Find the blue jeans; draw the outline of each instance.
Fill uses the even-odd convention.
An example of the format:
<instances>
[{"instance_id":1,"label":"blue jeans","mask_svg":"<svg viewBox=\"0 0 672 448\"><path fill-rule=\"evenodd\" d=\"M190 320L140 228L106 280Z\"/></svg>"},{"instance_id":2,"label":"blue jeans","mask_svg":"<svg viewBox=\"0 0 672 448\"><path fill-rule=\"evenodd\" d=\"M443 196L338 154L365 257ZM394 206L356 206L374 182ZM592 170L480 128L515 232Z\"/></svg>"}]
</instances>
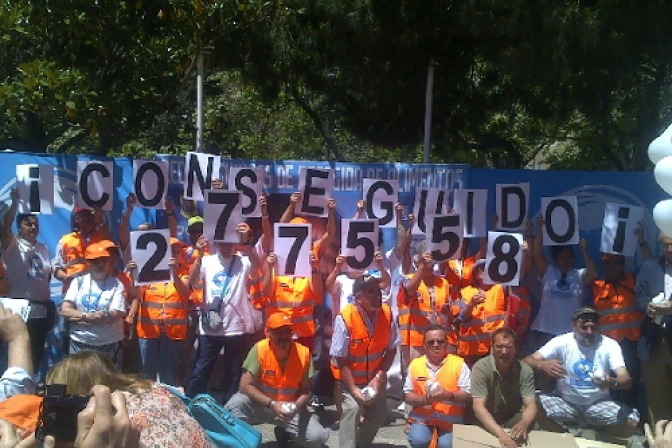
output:
<instances>
[{"instance_id":1,"label":"blue jeans","mask_svg":"<svg viewBox=\"0 0 672 448\"><path fill-rule=\"evenodd\" d=\"M151 380L155 382L158 374L161 382L177 387L179 386L177 375L179 358L183 355L183 350L184 340L173 340L167 337L162 331L158 338L152 339L138 338L140 353L140 372Z\"/></svg>"},{"instance_id":2,"label":"blue jeans","mask_svg":"<svg viewBox=\"0 0 672 448\"><path fill-rule=\"evenodd\" d=\"M203 393L207 393L211 370L215 363L218 354L224 346L225 351L224 358L224 394L222 402L226 403L238 390L240 379L242 375L242 365L249 348L247 341L254 335L216 336L210 336L198 335L199 343L193 373L186 389L186 395L190 397Z\"/></svg>"},{"instance_id":3,"label":"blue jeans","mask_svg":"<svg viewBox=\"0 0 672 448\"><path fill-rule=\"evenodd\" d=\"M430 444L434 428L420 423L412 423L408 435L409 444L413 448L427 448ZM442 429L438 429L438 439L437 448L452 448L453 442L453 433Z\"/></svg>"}]
</instances>

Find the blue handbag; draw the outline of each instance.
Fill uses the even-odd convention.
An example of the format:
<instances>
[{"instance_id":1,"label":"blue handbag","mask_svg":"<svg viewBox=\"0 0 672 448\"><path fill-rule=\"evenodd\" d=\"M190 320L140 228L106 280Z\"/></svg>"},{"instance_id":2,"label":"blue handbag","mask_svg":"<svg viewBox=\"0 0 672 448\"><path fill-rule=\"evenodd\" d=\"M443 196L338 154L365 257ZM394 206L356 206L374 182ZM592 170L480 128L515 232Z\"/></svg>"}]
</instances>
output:
<instances>
[{"instance_id":1,"label":"blue handbag","mask_svg":"<svg viewBox=\"0 0 672 448\"><path fill-rule=\"evenodd\" d=\"M215 400L210 394L200 394L191 399L169 385L161 384L183 401L192 417L200 424L216 447L221 448L260 448L262 439L261 433L251 426L233 415Z\"/></svg>"}]
</instances>

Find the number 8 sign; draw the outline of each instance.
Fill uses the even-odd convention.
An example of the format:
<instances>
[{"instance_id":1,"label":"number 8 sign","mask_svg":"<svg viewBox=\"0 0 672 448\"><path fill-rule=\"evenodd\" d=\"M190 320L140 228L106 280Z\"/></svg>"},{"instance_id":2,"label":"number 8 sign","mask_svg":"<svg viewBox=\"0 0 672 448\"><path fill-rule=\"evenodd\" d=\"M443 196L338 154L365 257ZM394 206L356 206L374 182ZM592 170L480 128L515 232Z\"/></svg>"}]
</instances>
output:
<instances>
[{"instance_id":1,"label":"number 8 sign","mask_svg":"<svg viewBox=\"0 0 672 448\"><path fill-rule=\"evenodd\" d=\"M522 258L522 250L523 238L522 234L516 233L494 232L488 232L488 248L484 276L484 283L489 284L497 284L513 286L518 286L520 278L520 269Z\"/></svg>"}]
</instances>

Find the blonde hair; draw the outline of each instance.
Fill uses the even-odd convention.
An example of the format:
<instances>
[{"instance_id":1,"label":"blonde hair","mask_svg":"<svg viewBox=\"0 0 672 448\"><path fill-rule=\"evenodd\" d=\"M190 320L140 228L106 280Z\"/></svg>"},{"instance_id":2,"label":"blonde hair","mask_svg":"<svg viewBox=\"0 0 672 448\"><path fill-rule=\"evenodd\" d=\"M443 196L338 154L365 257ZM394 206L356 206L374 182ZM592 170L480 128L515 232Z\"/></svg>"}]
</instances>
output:
<instances>
[{"instance_id":1,"label":"blonde hair","mask_svg":"<svg viewBox=\"0 0 672 448\"><path fill-rule=\"evenodd\" d=\"M47 385L56 384L64 384L66 388L66 393L72 395L88 395L94 385L103 385L108 387L113 391L117 390L135 393L151 389L153 382L149 380L121 373L107 356L102 352L90 350L86 350L70 355L52 367L47 374L46 381Z\"/></svg>"}]
</instances>

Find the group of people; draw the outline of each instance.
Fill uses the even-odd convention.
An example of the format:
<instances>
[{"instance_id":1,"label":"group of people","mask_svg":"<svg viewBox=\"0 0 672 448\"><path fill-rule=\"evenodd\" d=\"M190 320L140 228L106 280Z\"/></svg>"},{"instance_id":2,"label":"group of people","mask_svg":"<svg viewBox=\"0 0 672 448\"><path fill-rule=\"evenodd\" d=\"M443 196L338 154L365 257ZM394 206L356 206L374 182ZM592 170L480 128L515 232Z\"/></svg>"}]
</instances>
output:
<instances>
[{"instance_id":1,"label":"group of people","mask_svg":"<svg viewBox=\"0 0 672 448\"><path fill-rule=\"evenodd\" d=\"M310 409L316 376L333 376L340 446L349 448L370 446L387 416L388 372L399 363L404 379L400 398L404 401L411 447L451 447L453 424L477 423L508 447L519 446L534 427L562 432L568 423L635 430L645 419L652 424L672 419L672 405L663 390L672 390L672 301L672 237L660 234L662 257L654 258L640 230L632 238L637 238L645 260L637 277L626 272L624 256L604 254L602 280L583 240L578 244L585 268L576 269L574 246L554 246L548 259L542 243L543 219L527 225L518 287L484 283L486 240L473 256L465 243L458 259L438 263L411 234L414 217L402 220L403 205L396 204L397 236L391 250L375 252L374 267L364 271L350 268L340 252L335 200L329 200L327 221L313 226L309 277L276 275L278 259L273 246L273 228L265 197L260 197L261 222L238 222L239 244L212 242L203 234L204 219L194 214L187 222L188 243L178 239L174 205L167 200L165 213L171 233L170 281L135 286L137 265L130 257L130 222L136 198L129 195L115 242L99 210L74 209L73 232L62 237L54 255L38 240L39 222L35 215L17 214L18 193L15 189L3 223L1 241L4 275L0 275L0 293L4 296L29 299L32 305L26 328L30 359L17 363L10 344L9 368L3 377L4 397L30 392L33 372L41 363L47 334L60 314L69 355L48 373L47 382L65 383L77 393L88 393L95 384L124 392L132 422L141 425L140 438L155 425L128 403L144 407L142 394L149 394L168 412L179 407L160 383L185 387L186 396L206 393L218 354L223 350L224 380L222 401L233 415L252 424L264 422L276 424L276 437L281 446L323 447L330 435ZM302 194L296 192L278 221L292 225L326 220L294 215ZM49 284L52 276L63 283L63 300L58 310L50 299ZM197 427L187 426L183 435L208 443ZM539 289L538 313L531 320L533 305L529 290ZM355 219L363 216L366 204L360 201Z\"/></svg>"}]
</instances>

